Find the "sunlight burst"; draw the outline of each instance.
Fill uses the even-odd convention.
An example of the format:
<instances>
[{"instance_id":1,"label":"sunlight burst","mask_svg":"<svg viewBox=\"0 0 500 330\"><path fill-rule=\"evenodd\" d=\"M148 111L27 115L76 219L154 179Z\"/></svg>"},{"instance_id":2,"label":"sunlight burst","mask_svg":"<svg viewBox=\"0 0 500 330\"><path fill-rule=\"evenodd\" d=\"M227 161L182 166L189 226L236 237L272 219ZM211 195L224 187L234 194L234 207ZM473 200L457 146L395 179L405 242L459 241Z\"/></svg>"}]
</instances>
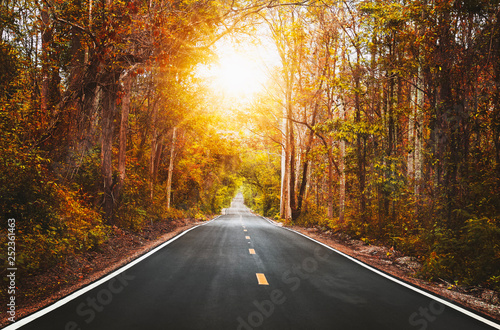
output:
<instances>
[{"instance_id":1,"label":"sunlight burst","mask_svg":"<svg viewBox=\"0 0 500 330\"><path fill-rule=\"evenodd\" d=\"M276 57L275 50L268 45L262 44L248 43L236 45L227 40L223 40L216 46L217 62L207 66L200 67L198 73L207 80L211 82L210 85L215 94L225 98L246 102L251 101L258 93L262 92L269 78L269 73L276 65Z\"/></svg>"},{"instance_id":2,"label":"sunlight burst","mask_svg":"<svg viewBox=\"0 0 500 330\"><path fill-rule=\"evenodd\" d=\"M266 80L266 76L262 68L258 64L255 59L247 55L234 52L222 54L219 60L219 65L214 68L214 73L215 79L214 84L217 89L221 89L221 91L234 97L250 97L261 90Z\"/></svg>"}]
</instances>

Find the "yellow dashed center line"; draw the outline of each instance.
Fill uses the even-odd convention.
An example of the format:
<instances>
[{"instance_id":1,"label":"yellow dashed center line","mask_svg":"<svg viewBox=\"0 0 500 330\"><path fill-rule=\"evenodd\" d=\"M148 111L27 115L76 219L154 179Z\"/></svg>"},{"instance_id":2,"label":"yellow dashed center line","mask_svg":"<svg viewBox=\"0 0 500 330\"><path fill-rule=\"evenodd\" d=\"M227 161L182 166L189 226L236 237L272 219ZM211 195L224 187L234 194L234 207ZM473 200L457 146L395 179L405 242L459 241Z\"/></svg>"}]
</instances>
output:
<instances>
[{"instance_id":1,"label":"yellow dashed center line","mask_svg":"<svg viewBox=\"0 0 500 330\"><path fill-rule=\"evenodd\" d=\"M249 253L251 254L255 254L255 250L253 249L249 249Z\"/></svg>"},{"instance_id":2,"label":"yellow dashed center line","mask_svg":"<svg viewBox=\"0 0 500 330\"><path fill-rule=\"evenodd\" d=\"M263 273L256 273L257 278L258 280L258 284L261 285L269 285L265 276Z\"/></svg>"},{"instance_id":3,"label":"yellow dashed center line","mask_svg":"<svg viewBox=\"0 0 500 330\"><path fill-rule=\"evenodd\" d=\"M244 232L247 232L247 229L244 229Z\"/></svg>"},{"instance_id":4,"label":"yellow dashed center line","mask_svg":"<svg viewBox=\"0 0 500 330\"><path fill-rule=\"evenodd\" d=\"M245 236L245 238L249 240L250 238L250 236Z\"/></svg>"}]
</instances>

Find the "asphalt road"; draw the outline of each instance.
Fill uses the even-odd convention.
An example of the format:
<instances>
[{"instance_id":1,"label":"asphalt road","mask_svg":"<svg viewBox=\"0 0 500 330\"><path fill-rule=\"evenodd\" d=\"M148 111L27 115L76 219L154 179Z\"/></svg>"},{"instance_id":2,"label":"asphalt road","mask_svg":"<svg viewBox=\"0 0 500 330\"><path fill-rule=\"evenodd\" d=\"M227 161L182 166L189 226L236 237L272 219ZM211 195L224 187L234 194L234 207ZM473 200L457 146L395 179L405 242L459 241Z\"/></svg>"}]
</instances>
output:
<instances>
[{"instance_id":1,"label":"asphalt road","mask_svg":"<svg viewBox=\"0 0 500 330\"><path fill-rule=\"evenodd\" d=\"M241 196L237 196L225 214L205 224L181 234L146 256L52 306L14 324L7 329L158 329L369 329L440 329L461 330L500 328L496 323L463 313L451 304L439 298L424 294L373 271L343 255L297 233L276 226L248 212L242 202Z\"/></svg>"}]
</instances>

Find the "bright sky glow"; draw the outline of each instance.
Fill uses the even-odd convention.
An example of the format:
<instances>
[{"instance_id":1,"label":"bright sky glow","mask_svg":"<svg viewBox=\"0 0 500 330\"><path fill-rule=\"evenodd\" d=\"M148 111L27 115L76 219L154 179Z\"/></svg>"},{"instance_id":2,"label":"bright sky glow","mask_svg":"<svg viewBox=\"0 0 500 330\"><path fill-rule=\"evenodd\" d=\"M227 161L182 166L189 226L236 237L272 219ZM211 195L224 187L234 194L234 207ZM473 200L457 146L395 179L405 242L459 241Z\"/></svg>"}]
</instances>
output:
<instances>
[{"instance_id":1,"label":"bright sky glow","mask_svg":"<svg viewBox=\"0 0 500 330\"><path fill-rule=\"evenodd\" d=\"M213 67L212 71L214 75L214 87L234 97L250 97L261 90L263 85L266 81L267 77L262 66L259 66L258 57L255 50L244 54L232 51L226 51L219 55L219 64Z\"/></svg>"},{"instance_id":2,"label":"bright sky glow","mask_svg":"<svg viewBox=\"0 0 500 330\"><path fill-rule=\"evenodd\" d=\"M199 73L210 81L210 86L213 90L215 94L220 94L225 97L242 101L250 101L255 95L264 90L264 86L268 80L269 74L273 67L277 65L276 53L272 47L266 47L262 45L257 45L253 43L234 45L226 41L222 41L217 45L216 52L218 56L218 62L206 67L200 68Z\"/></svg>"}]
</instances>

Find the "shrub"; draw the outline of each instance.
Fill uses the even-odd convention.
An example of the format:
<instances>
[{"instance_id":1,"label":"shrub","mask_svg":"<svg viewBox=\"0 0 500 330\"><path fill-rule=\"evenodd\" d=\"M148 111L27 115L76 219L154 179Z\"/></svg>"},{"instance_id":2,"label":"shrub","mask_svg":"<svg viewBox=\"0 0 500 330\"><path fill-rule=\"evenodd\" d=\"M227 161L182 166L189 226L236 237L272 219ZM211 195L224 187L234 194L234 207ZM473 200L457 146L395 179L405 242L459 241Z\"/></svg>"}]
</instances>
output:
<instances>
[{"instance_id":1,"label":"shrub","mask_svg":"<svg viewBox=\"0 0 500 330\"><path fill-rule=\"evenodd\" d=\"M497 220L485 218L473 218L466 221L459 234L455 234L449 229L441 227L436 227L428 237L432 242L429 256L426 258L423 269L423 275L430 279L436 279L440 278L448 280L451 282L458 281L462 284L467 285L474 285L481 284L488 285L499 290L500 266L500 227Z\"/></svg>"},{"instance_id":2,"label":"shrub","mask_svg":"<svg viewBox=\"0 0 500 330\"><path fill-rule=\"evenodd\" d=\"M313 203L307 203L306 206L300 216L296 219L295 224L306 227L313 227L317 226L323 228L325 231L329 224L328 218L326 216L326 212L324 208L316 205Z\"/></svg>"},{"instance_id":3,"label":"shrub","mask_svg":"<svg viewBox=\"0 0 500 330\"><path fill-rule=\"evenodd\" d=\"M464 257L461 267L463 271L464 282L467 284L480 283L489 283L496 287L497 290L500 289L500 283L498 280L500 277L500 227L499 222L493 219L485 218L474 218L467 221L463 229L463 233L461 239L461 252Z\"/></svg>"},{"instance_id":4,"label":"shrub","mask_svg":"<svg viewBox=\"0 0 500 330\"><path fill-rule=\"evenodd\" d=\"M84 204L75 193L63 187L54 184L47 186L52 188L52 197L44 202L52 204L52 215L42 223L35 218L26 220L17 227L17 236L16 245L19 251L16 256L16 261L22 265L21 270L30 273L36 273L52 267L58 264L64 264L69 257L98 247L107 240L107 227L103 224L100 214ZM3 234L2 239L7 236Z\"/></svg>"}]
</instances>

